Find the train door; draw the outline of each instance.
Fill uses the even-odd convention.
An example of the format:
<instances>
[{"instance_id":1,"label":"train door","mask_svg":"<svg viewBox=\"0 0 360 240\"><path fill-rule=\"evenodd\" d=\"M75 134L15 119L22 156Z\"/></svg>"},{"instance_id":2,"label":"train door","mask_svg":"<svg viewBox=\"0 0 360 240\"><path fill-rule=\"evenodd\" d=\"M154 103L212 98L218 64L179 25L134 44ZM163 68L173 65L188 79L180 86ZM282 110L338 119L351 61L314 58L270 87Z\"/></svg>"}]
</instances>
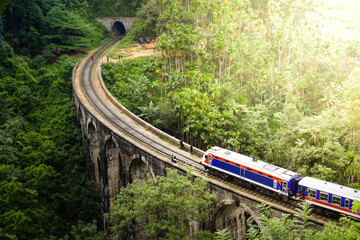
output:
<instances>
[{"instance_id":1,"label":"train door","mask_svg":"<svg viewBox=\"0 0 360 240\"><path fill-rule=\"evenodd\" d=\"M305 199L305 189L307 189L303 186L298 186L297 198L301 199Z\"/></svg>"},{"instance_id":2,"label":"train door","mask_svg":"<svg viewBox=\"0 0 360 240\"><path fill-rule=\"evenodd\" d=\"M282 186L282 191L284 194L284 191L287 195L288 191L288 182L284 180L283 179Z\"/></svg>"},{"instance_id":3,"label":"train door","mask_svg":"<svg viewBox=\"0 0 360 240\"><path fill-rule=\"evenodd\" d=\"M296 178L294 182L294 192L295 198L303 198L304 200L305 196L305 187L301 186L299 186L299 181L304 177L300 176Z\"/></svg>"},{"instance_id":4,"label":"train door","mask_svg":"<svg viewBox=\"0 0 360 240\"><path fill-rule=\"evenodd\" d=\"M211 165L212 163L212 156L210 153L208 156L208 164Z\"/></svg>"}]
</instances>

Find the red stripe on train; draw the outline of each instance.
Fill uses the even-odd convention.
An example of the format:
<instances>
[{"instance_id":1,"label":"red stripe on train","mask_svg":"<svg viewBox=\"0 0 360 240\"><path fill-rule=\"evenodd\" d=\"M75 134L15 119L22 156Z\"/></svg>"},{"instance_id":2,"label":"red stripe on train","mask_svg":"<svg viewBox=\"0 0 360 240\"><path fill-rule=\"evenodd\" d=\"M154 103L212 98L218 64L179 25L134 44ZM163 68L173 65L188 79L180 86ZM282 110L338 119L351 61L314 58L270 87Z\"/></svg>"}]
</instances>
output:
<instances>
[{"instance_id":1,"label":"red stripe on train","mask_svg":"<svg viewBox=\"0 0 360 240\"><path fill-rule=\"evenodd\" d=\"M305 197L305 199L309 201L318 203L318 204L327 206L333 208L335 208L339 210L354 214L357 214L353 212L352 211L352 210L339 206L331 204L327 202L322 201L308 197ZM358 212L357 215L360 215L360 212Z\"/></svg>"}]
</instances>

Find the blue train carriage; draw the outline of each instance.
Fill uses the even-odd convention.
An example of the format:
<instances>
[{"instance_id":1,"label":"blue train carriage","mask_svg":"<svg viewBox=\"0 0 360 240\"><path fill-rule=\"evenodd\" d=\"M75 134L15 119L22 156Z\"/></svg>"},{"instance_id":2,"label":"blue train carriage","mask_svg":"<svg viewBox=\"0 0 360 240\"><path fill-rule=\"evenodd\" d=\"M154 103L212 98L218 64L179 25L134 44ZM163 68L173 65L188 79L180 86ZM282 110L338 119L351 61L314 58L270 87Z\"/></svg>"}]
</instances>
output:
<instances>
[{"instance_id":1,"label":"blue train carriage","mask_svg":"<svg viewBox=\"0 0 360 240\"><path fill-rule=\"evenodd\" d=\"M318 179L310 177L304 177L299 181L298 186L298 192L297 197L306 201L314 205L333 210L356 218L360 218L360 212L355 213L351 211L354 200L360 201L360 191L349 187L343 186L333 183L328 182Z\"/></svg>"},{"instance_id":2,"label":"blue train carriage","mask_svg":"<svg viewBox=\"0 0 360 240\"><path fill-rule=\"evenodd\" d=\"M202 163L205 167L214 169L242 179L270 190L289 197L295 197L298 187L297 185L298 181L302 176L297 173L288 170L238 153L234 152L218 147L213 147L207 151L206 151L202 159Z\"/></svg>"}]
</instances>

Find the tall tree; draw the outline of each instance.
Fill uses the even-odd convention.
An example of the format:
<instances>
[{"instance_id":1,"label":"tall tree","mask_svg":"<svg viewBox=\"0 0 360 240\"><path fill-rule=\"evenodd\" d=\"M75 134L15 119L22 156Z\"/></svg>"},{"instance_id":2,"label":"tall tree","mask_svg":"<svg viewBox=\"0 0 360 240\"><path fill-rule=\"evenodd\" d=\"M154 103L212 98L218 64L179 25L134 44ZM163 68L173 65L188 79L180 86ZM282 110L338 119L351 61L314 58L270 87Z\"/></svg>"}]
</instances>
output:
<instances>
[{"instance_id":1,"label":"tall tree","mask_svg":"<svg viewBox=\"0 0 360 240\"><path fill-rule=\"evenodd\" d=\"M158 176L156 180L149 177L146 181L138 180L124 188L121 189L114 204L112 205L109 217L113 227L111 227L113 234L125 237L133 236L150 239L183 239L189 235L189 224L193 221L202 222L207 220L210 209L209 205L213 203L215 196L206 192L206 182L198 178L193 178L190 173L186 176L181 175L176 170L166 169L167 176Z\"/></svg>"}]
</instances>

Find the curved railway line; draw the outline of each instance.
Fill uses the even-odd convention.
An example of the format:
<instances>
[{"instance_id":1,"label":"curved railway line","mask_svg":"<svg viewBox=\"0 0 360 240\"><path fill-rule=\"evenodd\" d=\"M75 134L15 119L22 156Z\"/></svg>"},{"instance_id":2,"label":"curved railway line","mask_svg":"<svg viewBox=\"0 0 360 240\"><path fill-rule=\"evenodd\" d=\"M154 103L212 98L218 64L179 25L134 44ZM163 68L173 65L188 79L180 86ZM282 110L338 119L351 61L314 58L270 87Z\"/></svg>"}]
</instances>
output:
<instances>
[{"instance_id":1,"label":"curved railway line","mask_svg":"<svg viewBox=\"0 0 360 240\"><path fill-rule=\"evenodd\" d=\"M93 61L90 56L86 59L80 73L80 84L83 92L86 96L87 100L96 110L98 115L100 115L125 134L146 147L169 159L173 155L175 155L179 164L186 166L193 167L199 173L215 184L218 182L222 185L226 185L237 190L236 193L241 192L243 196L262 202L288 213L293 214L297 213L296 209L298 208L297 201L291 200L285 202L275 197L263 194L253 188L244 186L244 184L239 181L233 181L233 178L228 179L218 174L206 171L203 165L201 165L199 161L192 157L187 156L182 150L169 147L169 143L156 140L150 136L143 132L138 130L135 125L129 123L118 115L112 108L107 105L105 101L100 95L93 82L95 75L95 70L100 58L102 57L104 52L116 43L120 39L115 39L101 47L92 55L94 59ZM331 219L319 215L313 214L310 220L322 225Z\"/></svg>"},{"instance_id":2,"label":"curved railway line","mask_svg":"<svg viewBox=\"0 0 360 240\"><path fill-rule=\"evenodd\" d=\"M93 72L96 65L96 60L100 58L103 52L109 48L116 41L113 40L99 49L93 56L95 60L87 59L87 60L82 70L81 77L81 85L88 98L91 102L101 114L113 124L117 126L120 130L147 147L169 158L173 155L177 156L177 160L189 166L194 167L197 171L204 172L205 170L203 166L198 162L193 159L188 157L180 151L175 151L168 147L167 145L160 142L156 141L149 136L143 133L138 130L132 125L123 119L118 117L116 113L108 106L100 96L98 92L93 84Z\"/></svg>"}]
</instances>

